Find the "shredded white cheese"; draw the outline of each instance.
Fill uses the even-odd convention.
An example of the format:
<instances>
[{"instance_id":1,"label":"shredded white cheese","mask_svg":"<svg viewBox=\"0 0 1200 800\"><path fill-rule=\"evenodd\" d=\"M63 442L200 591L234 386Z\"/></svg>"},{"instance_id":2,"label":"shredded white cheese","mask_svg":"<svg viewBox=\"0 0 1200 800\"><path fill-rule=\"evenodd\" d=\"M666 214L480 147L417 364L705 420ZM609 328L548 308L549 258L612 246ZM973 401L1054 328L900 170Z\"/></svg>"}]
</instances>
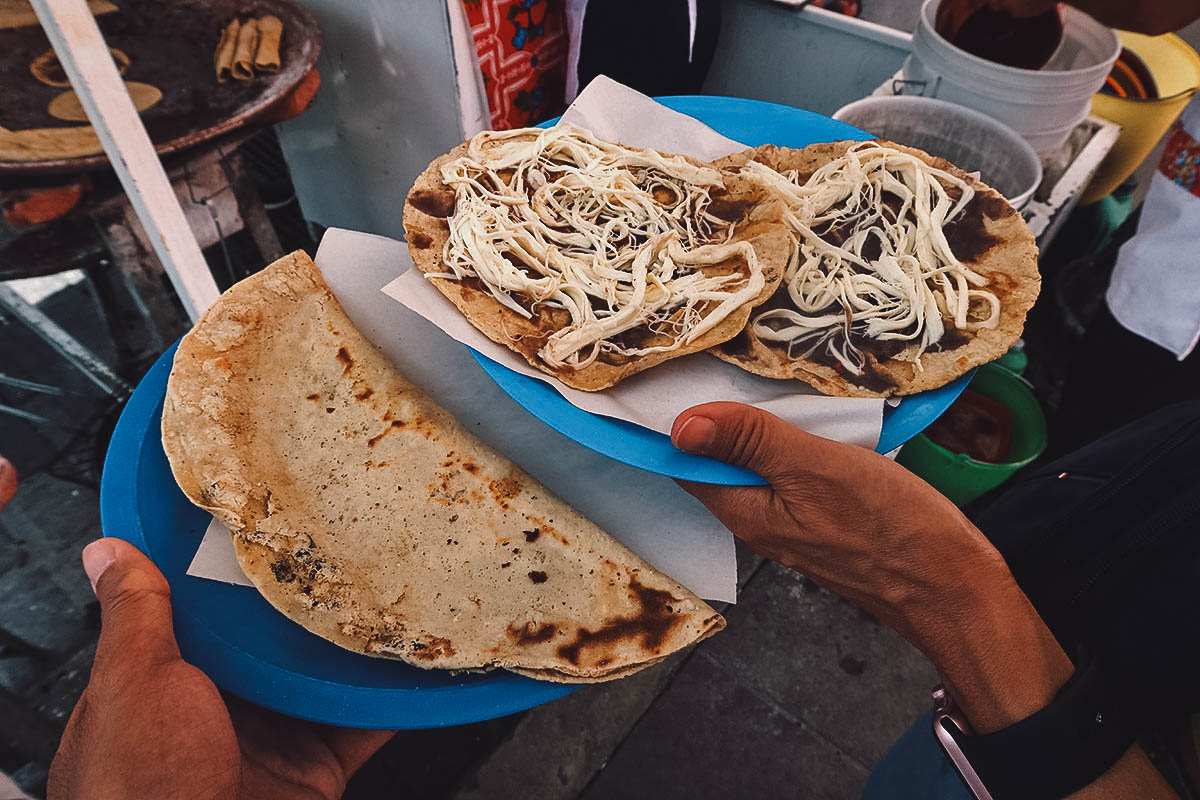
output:
<instances>
[{"instance_id":1,"label":"shredded white cheese","mask_svg":"<svg viewBox=\"0 0 1200 800\"><path fill-rule=\"evenodd\" d=\"M636 150L601 141L584 129L560 124L553 128L480 133L471 141L467 155L443 166L442 181L455 189L456 203L442 257L446 272L426 276L462 280L475 277L498 302L525 318L532 318L540 307L568 311L571 320L548 338L538 356L551 367L583 368L607 352L629 358L683 347L703 335L761 292L766 280L750 243L729 241L734 226L708 212L712 190L722 185L718 171L649 150ZM619 341L619 334L645 325L671 342L649 347ZM733 260L744 262L748 269L706 269Z\"/></svg>"},{"instance_id":2,"label":"shredded white cheese","mask_svg":"<svg viewBox=\"0 0 1200 800\"><path fill-rule=\"evenodd\" d=\"M756 315L751 323L758 338L785 345L790 357L809 357L821 349L855 376L863 373L866 358L854 339L897 340L907 343L898 357L912 362L920 369L920 356L944 337L946 317L963 332L997 326L1000 303L995 294L980 288L987 280L957 260L943 231L973 199L972 185L903 151L874 143L862 143L820 168L801 184L795 172L783 175L755 161L747 165L752 174L773 186L790 207L785 219L799 236L783 280L793 307L775 308ZM947 189L958 189L956 200Z\"/></svg>"}]
</instances>

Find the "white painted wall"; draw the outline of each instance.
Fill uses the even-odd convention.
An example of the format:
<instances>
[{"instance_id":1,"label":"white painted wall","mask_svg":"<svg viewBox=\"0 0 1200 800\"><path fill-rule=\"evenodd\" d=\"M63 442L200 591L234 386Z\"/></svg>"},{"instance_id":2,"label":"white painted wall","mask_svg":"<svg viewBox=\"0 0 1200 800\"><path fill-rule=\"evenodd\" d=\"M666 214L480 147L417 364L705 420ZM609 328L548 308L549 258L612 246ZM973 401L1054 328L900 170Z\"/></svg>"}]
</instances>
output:
<instances>
[{"instance_id":1,"label":"white painted wall","mask_svg":"<svg viewBox=\"0 0 1200 800\"><path fill-rule=\"evenodd\" d=\"M305 217L319 223L397 237L402 235L403 200L415 177L437 156L463 140L458 85L446 3L435 0L301 0L318 18L325 41L318 67L323 83L312 106L304 114L279 126L281 139Z\"/></svg>"}]
</instances>

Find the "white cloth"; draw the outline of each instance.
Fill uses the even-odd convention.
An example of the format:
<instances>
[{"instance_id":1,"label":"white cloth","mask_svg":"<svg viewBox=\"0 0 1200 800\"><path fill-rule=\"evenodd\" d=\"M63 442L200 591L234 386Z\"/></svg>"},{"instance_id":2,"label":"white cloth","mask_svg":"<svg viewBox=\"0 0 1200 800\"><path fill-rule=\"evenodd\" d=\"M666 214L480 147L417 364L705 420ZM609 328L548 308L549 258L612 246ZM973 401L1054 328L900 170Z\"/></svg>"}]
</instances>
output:
<instances>
[{"instance_id":1,"label":"white cloth","mask_svg":"<svg viewBox=\"0 0 1200 800\"><path fill-rule=\"evenodd\" d=\"M1137 232L1120 250L1106 298L1110 310L1119 323L1129 330L1169 350L1181 360L1190 354L1200 339L1200 195L1173 180L1160 169L1154 173ZM1200 96L1189 104L1181 119L1183 130L1195 140L1200 140L1200 100Z\"/></svg>"},{"instance_id":2,"label":"white cloth","mask_svg":"<svg viewBox=\"0 0 1200 800\"><path fill-rule=\"evenodd\" d=\"M491 129L490 111L477 51L469 20L461 0L447 0L452 48L459 94L459 107L463 139L469 139L479 132Z\"/></svg>"},{"instance_id":3,"label":"white cloth","mask_svg":"<svg viewBox=\"0 0 1200 800\"><path fill-rule=\"evenodd\" d=\"M569 104L574 101L579 92L579 84L578 67L580 55L583 22L588 0L567 0L565 10L569 44L565 85L565 102Z\"/></svg>"}]
</instances>

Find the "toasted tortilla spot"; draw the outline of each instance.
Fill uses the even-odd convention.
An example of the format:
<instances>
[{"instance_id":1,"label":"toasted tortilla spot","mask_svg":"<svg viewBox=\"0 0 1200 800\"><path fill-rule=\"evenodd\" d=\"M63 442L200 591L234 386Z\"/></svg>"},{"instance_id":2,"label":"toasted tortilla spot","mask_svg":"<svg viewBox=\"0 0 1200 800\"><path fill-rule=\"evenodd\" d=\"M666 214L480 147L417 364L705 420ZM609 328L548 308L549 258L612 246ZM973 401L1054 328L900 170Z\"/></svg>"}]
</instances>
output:
<instances>
[{"instance_id":1,"label":"toasted tortilla spot","mask_svg":"<svg viewBox=\"0 0 1200 800\"><path fill-rule=\"evenodd\" d=\"M546 642L554 638L559 629L557 625L548 623L538 625L531 621L522 626L510 625L506 631L508 637L518 644L533 644Z\"/></svg>"},{"instance_id":2,"label":"toasted tortilla spot","mask_svg":"<svg viewBox=\"0 0 1200 800\"><path fill-rule=\"evenodd\" d=\"M504 503L511 500L521 493L522 489L521 481L519 477L515 475L508 475L501 479L488 482L488 487L497 503Z\"/></svg>"},{"instance_id":3,"label":"toasted tortilla spot","mask_svg":"<svg viewBox=\"0 0 1200 800\"><path fill-rule=\"evenodd\" d=\"M584 649L610 645L627 640L637 640L642 648L652 653L658 652L670 633L681 622L681 616L673 611L671 604L679 601L669 592L647 588L636 578L630 580L629 591L639 604L641 612L636 615L611 618L595 630L580 628L571 642L558 646L556 653L571 663L578 663Z\"/></svg>"},{"instance_id":4,"label":"toasted tortilla spot","mask_svg":"<svg viewBox=\"0 0 1200 800\"><path fill-rule=\"evenodd\" d=\"M427 636L422 639L411 644L410 649L410 657L425 661L430 661L455 655L455 650L448 639L432 636Z\"/></svg>"},{"instance_id":5,"label":"toasted tortilla spot","mask_svg":"<svg viewBox=\"0 0 1200 800\"><path fill-rule=\"evenodd\" d=\"M276 581L283 583L290 583L296 579L292 561L285 557L272 561L270 567Z\"/></svg>"},{"instance_id":6,"label":"toasted tortilla spot","mask_svg":"<svg viewBox=\"0 0 1200 800\"><path fill-rule=\"evenodd\" d=\"M354 362L347 349L343 345L337 349L336 358L344 364L343 374L348 373L353 366Z\"/></svg>"}]
</instances>

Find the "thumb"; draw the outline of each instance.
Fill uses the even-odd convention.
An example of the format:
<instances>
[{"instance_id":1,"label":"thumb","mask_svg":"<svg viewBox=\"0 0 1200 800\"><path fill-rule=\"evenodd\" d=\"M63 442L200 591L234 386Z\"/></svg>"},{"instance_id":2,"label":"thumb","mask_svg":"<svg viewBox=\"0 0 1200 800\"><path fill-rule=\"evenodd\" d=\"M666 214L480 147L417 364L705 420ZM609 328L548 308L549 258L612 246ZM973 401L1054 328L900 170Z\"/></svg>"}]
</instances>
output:
<instances>
[{"instance_id":1,"label":"thumb","mask_svg":"<svg viewBox=\"0 0 1200 800\"><path fill-rule=\"evenodd\" d=\"M173 630L168 583L156 566L134 545L116 538L106 537L89 544L82 553L83 565L100 603L102 627L92 677L111 678L122 684L129 683L149 667L180 657Z\"/></svg>"},{"instance_id":2,"label":"thumb","mask_svg":"<svg viewBox=\"0 0 1200 800\"><path fill-rule=\"evenodd\" d=\"M671 435L672 443L679 449L693 454L706 456L754 471L772 484L796 477L806 463L814 463L827 441L805 432L767 412L752 406L728 402L714 402L693 407L681 413L674 423Z\"/></svg>"}]
</instances>

